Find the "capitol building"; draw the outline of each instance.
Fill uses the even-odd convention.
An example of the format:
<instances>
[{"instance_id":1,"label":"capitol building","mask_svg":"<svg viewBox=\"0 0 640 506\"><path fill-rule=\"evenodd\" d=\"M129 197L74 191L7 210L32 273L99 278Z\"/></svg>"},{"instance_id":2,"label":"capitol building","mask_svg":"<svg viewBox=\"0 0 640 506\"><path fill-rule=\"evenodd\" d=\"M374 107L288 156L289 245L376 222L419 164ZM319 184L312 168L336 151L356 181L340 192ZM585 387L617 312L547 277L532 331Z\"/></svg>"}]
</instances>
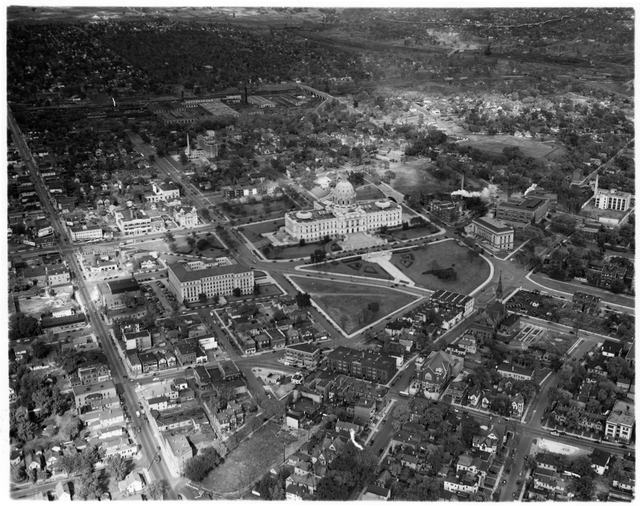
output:
<instances>
[{"instance_id":1,"label":"capitol building","mask_svg":"<svg viewBox=\"0 0 640 506\"><path fill-rule=\"evenodd\" d=\"M325 201L315 203L312 209L289 212L285 214L285 223L284 232L294 241L304 240L308 242L318 241L327 236L333 239L343 239L350 234L367 233L377 231L384 227L392 228L402 225L402 211L401 206L390 200L373 200L356 202L356 193L352 184L345 180L339 181Z\"/></svg>"}]
</instances>

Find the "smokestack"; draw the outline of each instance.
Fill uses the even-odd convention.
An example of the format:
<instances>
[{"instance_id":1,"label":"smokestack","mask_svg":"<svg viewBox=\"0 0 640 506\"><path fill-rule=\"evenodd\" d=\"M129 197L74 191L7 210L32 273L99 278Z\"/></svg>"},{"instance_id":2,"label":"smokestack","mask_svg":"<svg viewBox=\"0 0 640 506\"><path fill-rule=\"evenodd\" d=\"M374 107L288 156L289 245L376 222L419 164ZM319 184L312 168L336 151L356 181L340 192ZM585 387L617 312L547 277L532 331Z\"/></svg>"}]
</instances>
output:
<instances>
[{"instance_id":1,"label":"smokestack","mask_svg":"<svg viewBox=\"0 0 640 506\"><path fill-rule=\"evenodd\" d=\"M597 196L599 181L599 173L596 173L595 187L594 190L594 197Z\"/></svg>"},{"instance_id":2,"label":"smokestack","mask_svg":"<svg viewBox=\"0 0 640 506\"><path fill-rule=\"evenodd\" d=\"M461 179L461 188L459 189L464 190L465 176L463 172Z\"/></svg>"},{"instance_id":3,"label":"smokestack","mask_svg":"<svg viewBox=\"0 0 640 506\"><path fill-rule=\"evenodd\" d=\"M248 103L248 89L246 85L245 86L245 105L249 104Z\"/></svg>"}]
</instances>

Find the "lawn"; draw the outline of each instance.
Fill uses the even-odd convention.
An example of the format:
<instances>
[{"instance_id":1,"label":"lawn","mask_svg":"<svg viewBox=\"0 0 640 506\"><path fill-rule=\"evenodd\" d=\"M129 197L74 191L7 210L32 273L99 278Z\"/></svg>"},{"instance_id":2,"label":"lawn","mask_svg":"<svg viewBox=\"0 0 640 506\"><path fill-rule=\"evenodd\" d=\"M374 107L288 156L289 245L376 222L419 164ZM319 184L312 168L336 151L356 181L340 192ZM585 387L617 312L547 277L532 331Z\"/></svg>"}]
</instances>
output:
<instances>
[{"instance_id":1,"label":"lawn","mask_svg":"<svg viewBox=\"0 0 640 506\"><path fill-rule=\"evenodd\" d=\"M338 325L349 335L373 322L384 317L416 300L416 297L394 290L381 287L365 286L347 282L331 281L303 277L293 276L295 283L299 285L303 291L310 294L312 298L332 319ZM368 309L369 303L378 303L378 310L374 313Z\"/></svg>"},{"instance_id":2,"label":"lawn","mask_svg":"<svg viewBox=\"0 0 640 506\"><path fill-rule=\"evenodd\" d=\"M475 134L468 134L469 140L458 144L464 146L468 145L480 150L495 153L502 153L505 147L517 147L527 156L538 158L544 157L560 147L557 143L545 143L535 140L520 138L508 135L498 135L490 136Z\"/></svg>"},{"instance_id":3,"label":"lawn","mask_svg":"<svg viewBox=\"0 0 640 506\"><path fill-rule=\"evenodd\" d=\"M322 264L310 266L309 269L311 269L327 273L331 273L342 274L351 276L368 277L380 279L394 279L380 265L370 262L362 260L357 257L353 257L342 260L336 260Z\"/></svg>"},{"instance_id":4,"label":"lawn","mask_svg":"<svg viewBox=\"0 0 640 506\"><path fill-rule=\"evenodd\" d=\"M433 225L429 224L421 227L404 229L400 229L388 231L386 235L388 235L394 238L402 240L407 240L416 239L429 236L438 232L440 230ZM381 236L385 236L381 234Z\"/></svg>"},{"instance_id":5,"label":"lawn","mask_svg":"<svg viewBox=\"0 0 640 506\"><path fill-rule=\"evenodd\" d=\"M221 494L229 494L240 491L254 482L270 469L279 465L283 460L283 453L285 444L290 446L299 440L288 432L281 432L279 426L273 423L269 423L260 429L249 438L244 440L238 447L225 457L224 463L210 473L203 483L205 488ZM306 432L300 436L306 438Z\"/></svg>"},{"instance_id":6,"label":"lawn","mask_svg":"<svg viewBox=\"0 0 640 506\"><path fill-rule=\"evenodd\" d=\"M264 247L261 250L262 254L269 260L278 259L290 259L305 258L309 260L312 253L318 249L324 249L324 246L318 242L311 243L300 246L298 245L279 248L270 246Z\"/></svg>"},{"instance_id":7,"label":"lawn","mask_svg":"<svg viewBox=\"0 0 640 506\"><path fill-rule=\"evenodd\" d=\"M244 225L241 227L239 227L246 237L251 240L260 239L262 238L261 234L268 232L273 232L277 231L280 227L284 226L284 218L281 219L273 220L248 225Z\"/></svg>"},{"instance_id":8,"label":"lawn","mask_svg":"<svg viewBox=\"0 0 640 506\"><path fill-rule=\"evenodd\" d=\"M376 186L371 184L367 184L356 188L357 200L371 200L384 199L386 198L383 192L376 187Z\"/></svg>"},{"instance_id":9,"label":"lawn","mask_svg":"<svg viewBox=\"0 0 640 506\"><path fill-rule=\"evenodd\" d=\"M423 246L407 251L394 253L390 262L398 268L418 285L435 291L441 289L467 295L488 279L490 271L488 263L482 257L471 258L468 253L468 248L458 245L456 241L449 240ZM449 281L438 279L435 275L426 273L434 268L440 269L453 268L457 275L457 279Z\"/></svg>"}]
</instances>

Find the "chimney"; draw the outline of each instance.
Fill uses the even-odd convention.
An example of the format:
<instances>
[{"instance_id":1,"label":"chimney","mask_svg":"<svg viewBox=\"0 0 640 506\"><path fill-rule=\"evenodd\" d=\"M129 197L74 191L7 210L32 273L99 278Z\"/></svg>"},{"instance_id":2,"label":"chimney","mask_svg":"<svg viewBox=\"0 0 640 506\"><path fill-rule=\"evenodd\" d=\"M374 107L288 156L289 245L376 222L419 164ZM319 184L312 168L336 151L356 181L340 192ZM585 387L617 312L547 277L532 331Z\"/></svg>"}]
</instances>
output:
<instances>
[{"instance_id":1,"label":"chimney","mask_svg":"<svg viewBox=\"0 0 640 506\"><path fill-rule=\"evenodd\" d=\"M463 172L461 179L461 188L459 189L464 190L465 176Z\"/></svg>"},{"instance_id":2,"label":"chimney","mask_svg":"<svg viewBox=\"0 0 640 506\"><path fill-rule=\"evenodd\" d=\"M596 173L596 177L594 191L594 196L597 196L599 180L599 173Z\"/></svg>"}]
</instances>

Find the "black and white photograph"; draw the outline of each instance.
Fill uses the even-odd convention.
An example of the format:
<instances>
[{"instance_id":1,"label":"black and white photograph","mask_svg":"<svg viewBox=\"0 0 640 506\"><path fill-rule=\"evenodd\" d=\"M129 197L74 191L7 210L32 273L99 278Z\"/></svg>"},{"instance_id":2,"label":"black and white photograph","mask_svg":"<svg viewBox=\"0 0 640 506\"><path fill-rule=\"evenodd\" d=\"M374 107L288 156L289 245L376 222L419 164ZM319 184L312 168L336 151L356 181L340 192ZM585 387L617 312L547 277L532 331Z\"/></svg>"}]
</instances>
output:
<instances>
[{"instance_id":1,"label":"black and white photograph","mask_svg":"<svg viewBox=\"0 0 640 506\"><path fill-rule=\"evenodd\" d=\"M298 2L180 6L155 3L26 2L5 5L6 175L7 264L6 397L1 407L6 453L6 500L47 501L210 501L635 502L635 2L552 4L359 3L333 4Z\"/></svg>"}]
</instances>

